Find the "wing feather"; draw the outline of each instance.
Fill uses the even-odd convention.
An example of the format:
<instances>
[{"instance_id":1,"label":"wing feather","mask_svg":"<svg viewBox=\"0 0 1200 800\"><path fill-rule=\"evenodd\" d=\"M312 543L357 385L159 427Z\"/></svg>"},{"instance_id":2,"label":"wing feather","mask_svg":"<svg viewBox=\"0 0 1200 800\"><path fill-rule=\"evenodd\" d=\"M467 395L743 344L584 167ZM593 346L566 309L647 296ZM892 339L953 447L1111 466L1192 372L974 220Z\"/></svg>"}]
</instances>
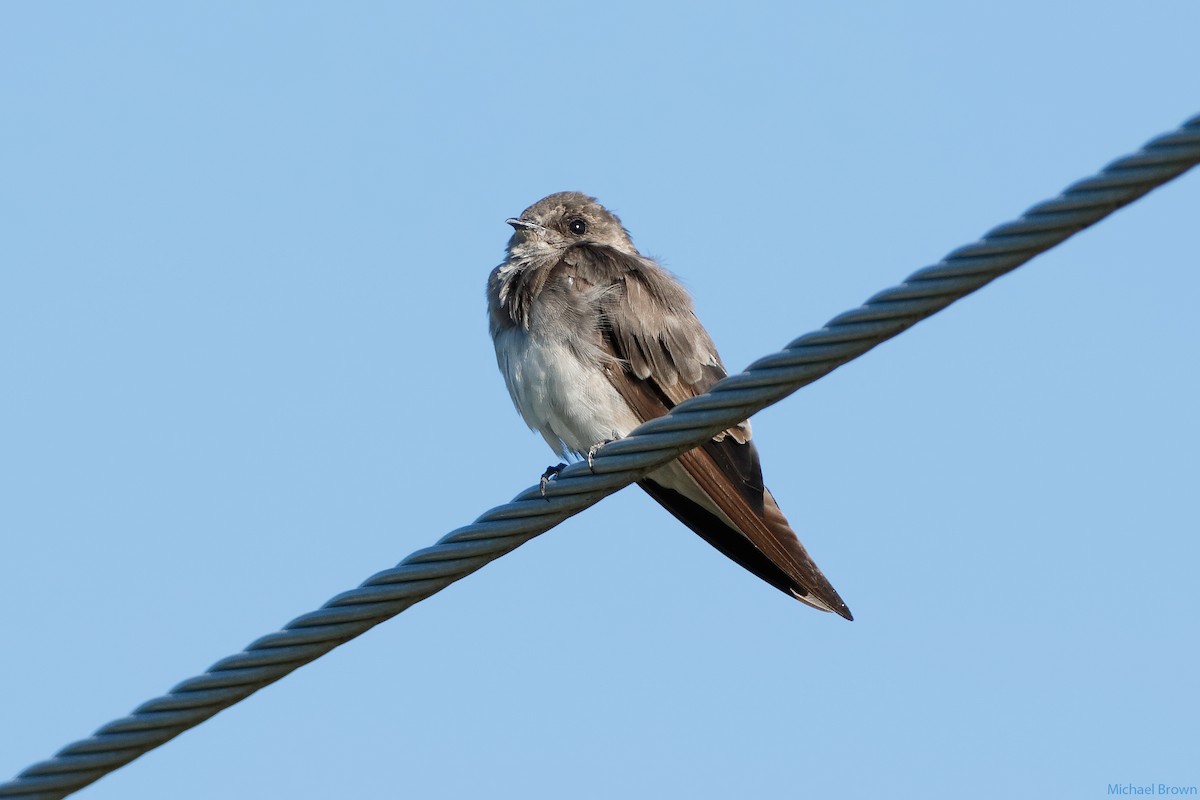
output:
<instances>
[{"instance_id":1,"label":"wing feather","mask_svg":"<svg viewBox=\"0 0 1200 800\"><path fill-rule=\"evenodd\" d=\"M650 260L596 245L570 249L562 264L582 286L614 287L600 294L601 332L615 359L605 368L611 382L643 421L663 415L676 404L704 392L727 374L711 339L697 319L687 293L666 271ZM743 422L679 458L688 486L671 486L666 467L639 482L644 490L719 551L770 584L812 606L853 619L847 607L811 559L762 481L761 467L748 422Z\"/></svg>"}]
</instances>

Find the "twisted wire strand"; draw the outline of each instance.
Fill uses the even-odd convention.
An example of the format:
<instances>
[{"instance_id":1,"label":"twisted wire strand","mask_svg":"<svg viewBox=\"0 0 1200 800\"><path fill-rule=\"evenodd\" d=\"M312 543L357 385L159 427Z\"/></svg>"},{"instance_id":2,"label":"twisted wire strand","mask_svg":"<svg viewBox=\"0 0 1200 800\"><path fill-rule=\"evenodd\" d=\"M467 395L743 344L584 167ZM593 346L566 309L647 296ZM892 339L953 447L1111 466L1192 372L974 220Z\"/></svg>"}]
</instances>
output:
<instances>
[{"instance_id":1,"label":"twisted wire strand","mask_svg":"<svg viewBox=\"0 0 1200 800\"><path fill-rule=\"evenodd\" d=\"M189 679L96 731L91 737L66 746L50 760L37 763L0 788L0 798L48 799L64 797L96 780L489 563L734 424L803 387L1054 246L1200 162L1200 119L1197 115L1176 131L1151 140L1140 152L1111 163L1097 175L1069 186L1059 197L1032 207L1018 220L996 227L975 243L955 250L935 265L916 271L901 284L876 294L862 306L833 318L824 328L797 338L781 351L758 360L744 372L721 380L706 394L681 403L669 414L641 425L627 437L599 448L591 464L574 463L550 483L544 498L538 486L531 486L509 503L487 511L474 522L449 533L431 547L414 552L395 567L373 575L359 587L333 597L319 610L297 617L280 630L254 641L242 652L216 662L203 674Z\"/></svg>"}]
</instances>

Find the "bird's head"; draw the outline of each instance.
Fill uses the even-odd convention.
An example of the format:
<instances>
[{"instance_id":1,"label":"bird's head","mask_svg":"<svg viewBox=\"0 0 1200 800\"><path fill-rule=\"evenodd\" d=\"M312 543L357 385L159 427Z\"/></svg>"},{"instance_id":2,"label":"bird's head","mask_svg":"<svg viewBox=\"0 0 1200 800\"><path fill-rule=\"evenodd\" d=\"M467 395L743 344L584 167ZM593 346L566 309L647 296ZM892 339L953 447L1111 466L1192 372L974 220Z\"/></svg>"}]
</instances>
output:
<instances>
[{"instance_id":1,"label":"bird's head","mask_svg":"<svg viewBox=\"0 0 1200 800\"><path fill-rule=\"evenodd\" d=\"M618 217L599 204L595 199L579 192L560 192L545 197L529 207L518 217L508 219L507 223L515 229L508 243L508 254L524 259L537 260L551 258L558 259L567 248L583 245L596 245L610 247L622 252L636 255L637 251Z\"/></svg>"}]
</instances>

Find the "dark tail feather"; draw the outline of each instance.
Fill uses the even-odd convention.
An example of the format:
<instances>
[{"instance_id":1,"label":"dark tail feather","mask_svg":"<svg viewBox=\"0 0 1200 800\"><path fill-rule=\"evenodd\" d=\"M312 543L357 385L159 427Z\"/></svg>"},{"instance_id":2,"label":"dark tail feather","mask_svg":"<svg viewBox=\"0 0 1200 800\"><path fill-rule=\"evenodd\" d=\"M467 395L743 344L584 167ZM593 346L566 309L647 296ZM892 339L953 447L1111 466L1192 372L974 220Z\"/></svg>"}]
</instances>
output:
<instances>
[{"instance_id":1,"label":"dark tail feather","mask_svg":"<svg viewBox=\"0 0 1200 800\"><path fill-rule=\"evenodd\" d=\"M714 514L677 492L648 479L643 479L637 484L674 516L717 550L762 580L788 595L802 599L811 595L810 588L799 584L743 535ZM849 609L813 564L812 570L823 585L818 599L848 621L853 619ZM782 516L772 498L766 505L767 522L774 515ZM795 544L803 554L804 561L811 562L797 540Z\"/></svg>"}]
</instances>

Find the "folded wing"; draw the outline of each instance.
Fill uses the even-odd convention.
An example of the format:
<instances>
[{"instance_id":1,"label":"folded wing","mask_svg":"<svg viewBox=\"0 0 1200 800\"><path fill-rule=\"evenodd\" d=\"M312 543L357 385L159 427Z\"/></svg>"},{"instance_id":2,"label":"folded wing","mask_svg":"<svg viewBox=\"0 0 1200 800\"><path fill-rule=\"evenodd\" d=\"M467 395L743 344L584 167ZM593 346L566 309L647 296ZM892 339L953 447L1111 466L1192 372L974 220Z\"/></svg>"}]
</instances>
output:
<instances>
[{"instance_id":1,"label":"folded wing","mask_svg":"<svg viewBox=\"0 0 1200 800\"><path fill-rule=\"evenodd\" d=\"M758 454L751 440L750 423L742 422L638 482L641 487L670 512L719 551L766 582L810 606L852 619L849 609L807 553L763 482ZM643 421L661 416L681 401L704 392L727 374L709 336L694 314L690 298L671 276L655 263L606 248L593 246L570 249L562 264L583 285L613 287L601 295L601 333L615 360L605 368L611 382Z\"/></svg>"}]
</instances>

